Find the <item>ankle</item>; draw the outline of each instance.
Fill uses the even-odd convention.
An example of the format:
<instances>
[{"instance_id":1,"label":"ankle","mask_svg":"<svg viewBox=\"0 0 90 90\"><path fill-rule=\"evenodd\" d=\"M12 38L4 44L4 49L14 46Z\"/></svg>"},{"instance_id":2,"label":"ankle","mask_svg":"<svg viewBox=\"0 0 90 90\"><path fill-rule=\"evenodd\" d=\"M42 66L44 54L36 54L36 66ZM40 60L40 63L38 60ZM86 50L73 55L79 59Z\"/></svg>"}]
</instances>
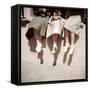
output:
<instances>
[{"instance_id":1,"label":"ankle","mask_svg":"<svg viewBox=\"0 0 90 90\"><path fill-rule=\"evenodd\" d=\"M36 40L37 46L42 46L41 42L38 40Z\"/></svg>"},{"instance_id":2,"label":"ankle","mask_svg":"<svg viewBox=\"0 0 90 90\"><path fill-rule=\"evenodd\" d=\"M57 47L57 43L55 42L53 42L53 47Z\"/></svg>"},{"instance_id":3,"label":"ankle","mask_svg":"<svg viewBox=\"0 0 90 90\"><path fill-rule=\"evenodd\" d=\"M66 43L65 46L70 46L70 44L68 43Z\"/></svg>"},{"instance_id":4,"label":"ankle","mask_svg":"<svg viewBox=\"0 0 90 90\"><path fill-rule=\"evenodd\" d=\"M73 44L69 47L74 48L75 45Z\"/></svg>"},{"instance_id":5,"label":"ankle","mask_svg":"<svg viewBox=\"0 0 90 90\"><path fill-rule=\"evenodd\" d=\"M70 49L68 55L73 55L75 48L74 49L74 45L73 43L70 47Z\"/></svg>"}]
</instances>

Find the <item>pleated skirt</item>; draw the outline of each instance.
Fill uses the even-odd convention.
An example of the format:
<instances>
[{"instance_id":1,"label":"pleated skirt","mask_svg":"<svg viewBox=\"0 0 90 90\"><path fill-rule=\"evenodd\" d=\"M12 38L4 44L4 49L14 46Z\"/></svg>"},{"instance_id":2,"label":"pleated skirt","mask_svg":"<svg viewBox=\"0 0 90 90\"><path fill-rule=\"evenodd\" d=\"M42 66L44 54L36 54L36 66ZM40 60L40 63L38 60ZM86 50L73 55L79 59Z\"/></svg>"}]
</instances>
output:
<instances>
[{"instance_id":1,"label":"pleated skirt","mask_svg":"<svg viewBox=\"0 0 90 90\"><path fill-rule=\"evenodd\" d=\"M77 36L78 34L78 32L80 28L81 20L81 16L79 15L73 15L75 16L70 16L66 21L64 27L65 28L70 31L76 34Z\"/></svg>"}]
</instances>

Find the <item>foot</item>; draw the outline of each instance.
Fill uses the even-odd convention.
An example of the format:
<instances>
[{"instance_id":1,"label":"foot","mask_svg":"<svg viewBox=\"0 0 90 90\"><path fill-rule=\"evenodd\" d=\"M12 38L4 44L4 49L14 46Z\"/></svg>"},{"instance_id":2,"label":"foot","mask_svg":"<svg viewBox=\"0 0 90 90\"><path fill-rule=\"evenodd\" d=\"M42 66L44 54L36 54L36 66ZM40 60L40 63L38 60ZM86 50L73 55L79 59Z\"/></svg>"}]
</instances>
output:
<instances>
[{"instance_id":1,"label":"foot","mask_svg":"<svg viewBox=\"0 0 90 90\"><path fill-rule=\"evenodd\" d=\"M64 47L64 53L66 53L70 47L71 46L67 43Z\"/></svg>"},{"instance_id":2,"label":"foot","mask_svg":"<svg viewBox=\"0 0 90 90\"><path fill-rule=\"evenodd\" d=\"M55 54L57 50L57 49L58 48L56 44L54 47L53 45L53 48L51 52L53 54Z\"/></svg>"},{"instance_id":3,"label":"foot","mask_svg":"<svg viewBox=\"0 0 90 90\"><path fill-rule=\"evenodd\" d=\"M73 44L70 48L68 55L72 55L74 52L74 46Z\"/></svg>"},{"instance_id":4,"label":"foot","mask_svg":"<svg viewBox=\"0 0 90 90\"><path fill-rule=\"evenodd\" d=\"M42 49L42 44L40 44L36 46L36 49L37 53L40 53Z\"/></svg>"}]
</instances>

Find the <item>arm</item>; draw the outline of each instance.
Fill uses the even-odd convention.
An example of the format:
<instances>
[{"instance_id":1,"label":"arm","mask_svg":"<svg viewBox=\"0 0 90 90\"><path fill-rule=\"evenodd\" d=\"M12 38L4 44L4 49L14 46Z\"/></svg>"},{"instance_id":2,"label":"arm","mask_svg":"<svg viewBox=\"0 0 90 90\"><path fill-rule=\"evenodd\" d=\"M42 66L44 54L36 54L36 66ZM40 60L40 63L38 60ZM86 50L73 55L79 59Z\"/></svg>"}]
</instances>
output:
<instances>
[{"instance_id":1,"label":"arm","mask_svg":"<svg viewBox=\"0 0 90 90\"><path fill-rule=\"evenodd\" d=\"M51 16L48 22L50 25L52 18L52 16Z\"/></svg>"}]
</instances>

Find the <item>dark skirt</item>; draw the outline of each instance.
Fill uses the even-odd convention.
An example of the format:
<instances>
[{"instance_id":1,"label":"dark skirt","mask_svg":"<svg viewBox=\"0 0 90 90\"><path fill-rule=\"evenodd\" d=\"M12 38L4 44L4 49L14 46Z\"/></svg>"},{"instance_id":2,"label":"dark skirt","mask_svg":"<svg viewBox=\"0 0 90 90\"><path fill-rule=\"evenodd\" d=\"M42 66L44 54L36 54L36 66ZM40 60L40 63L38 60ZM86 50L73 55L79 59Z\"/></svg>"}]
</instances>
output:
<instances>
[{"instance_id":1,"label":"dark skirt","mask_svg":"<svg viewBox=\"0 0 90 90\"><path fill-rule=\"evenodd\" d=\"M34 36L33 30L35 30L39 32L41 36L43 36L44 38L46 31L49 18L48 17L44 17L38 16L34 18L28 25L28 29L26 33L26 36L29 41L31 37Z\"/></svg>"}]
</instances>

